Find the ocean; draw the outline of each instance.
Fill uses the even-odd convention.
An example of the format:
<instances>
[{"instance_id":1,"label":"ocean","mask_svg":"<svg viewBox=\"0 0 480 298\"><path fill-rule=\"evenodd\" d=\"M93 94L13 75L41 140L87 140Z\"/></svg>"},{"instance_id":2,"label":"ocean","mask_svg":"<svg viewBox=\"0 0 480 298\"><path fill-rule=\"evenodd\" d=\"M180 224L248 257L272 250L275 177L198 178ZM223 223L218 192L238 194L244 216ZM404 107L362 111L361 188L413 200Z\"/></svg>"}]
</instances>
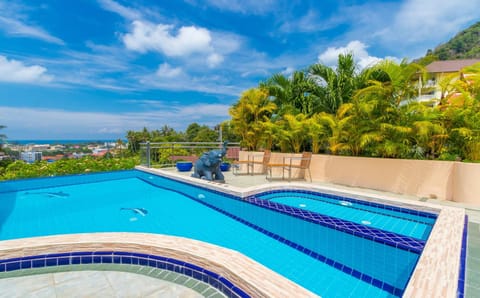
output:
<instances>
[{"instance_id":1,"label":"ocean","mask_svg":"<svg viewBox=\"0 0 480 298\"><path fill-rule=\"evenodd\" d=\"M32 144L48 144L52 145L57 144L79 144L94 143L98 143L102 144L106 142L110 143L115 142L119 139L111 140L10 140L6 139L4 143L15 144L23 145ZM128 142L127 141L122 139L123 144L124 143Z\"/></svg>"}]
</instances>

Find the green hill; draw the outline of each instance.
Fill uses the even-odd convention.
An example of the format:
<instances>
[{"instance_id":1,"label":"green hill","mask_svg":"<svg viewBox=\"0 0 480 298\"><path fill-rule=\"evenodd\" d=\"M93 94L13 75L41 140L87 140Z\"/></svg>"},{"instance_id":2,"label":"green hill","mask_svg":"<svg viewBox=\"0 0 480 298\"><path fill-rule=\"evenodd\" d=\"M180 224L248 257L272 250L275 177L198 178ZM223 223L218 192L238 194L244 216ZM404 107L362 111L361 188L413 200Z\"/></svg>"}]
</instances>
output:
<instances>
[{"instance_id":1,"label":"green hill","mask_svg":"<svg viewBox=\"0 0 480 298\"><path fill-rule=\"evenodd\" d=\"M461 59L476 58L480 58L480 22L477 23L459 33L449 41L436 47L433 51L429 50L426 55L432 55L437 56L439 60L448 60Z\"/></svg>"}]
</instances>

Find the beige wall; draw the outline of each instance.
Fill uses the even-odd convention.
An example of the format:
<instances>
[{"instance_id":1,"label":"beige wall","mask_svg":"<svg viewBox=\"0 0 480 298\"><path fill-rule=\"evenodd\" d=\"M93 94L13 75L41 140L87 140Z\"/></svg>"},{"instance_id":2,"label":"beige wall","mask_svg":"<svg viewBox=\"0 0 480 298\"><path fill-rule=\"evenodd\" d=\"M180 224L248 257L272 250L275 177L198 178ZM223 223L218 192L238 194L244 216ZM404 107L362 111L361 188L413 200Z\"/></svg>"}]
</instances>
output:
<instances>
[{"instance_id":1,"label":"beige wall","mask_svg":"<svg viewBox=\"0 0 480 298\"><path fill-rule=\"evenodd\" d=\"M310 167L313 181L326 182L350 186L361 187L422 197L433 198L480 205L480 164L443 161L415 160L375 158L334 156L317 154L313 155ZM292 156L293 154L272 153L272 162L281 162L284 156ZM240 159L247 158L249 152L240 152ZM273 173L277 176L282 174L278 171ZM300 156L299 153L293 156Z\"/></svg>"},{"instance_id":2,"label":"beige wall","mask_svg":"<svg viewBox=\"0 0 480 298\"><path fill-rule=\"evenodd\" d=\"M480 164L476 163L464 163L456 162L455 173L453 176L453 188L454 196L453 200L455 201L473 204L480 206Z\"/></svg>"}]
</instances>

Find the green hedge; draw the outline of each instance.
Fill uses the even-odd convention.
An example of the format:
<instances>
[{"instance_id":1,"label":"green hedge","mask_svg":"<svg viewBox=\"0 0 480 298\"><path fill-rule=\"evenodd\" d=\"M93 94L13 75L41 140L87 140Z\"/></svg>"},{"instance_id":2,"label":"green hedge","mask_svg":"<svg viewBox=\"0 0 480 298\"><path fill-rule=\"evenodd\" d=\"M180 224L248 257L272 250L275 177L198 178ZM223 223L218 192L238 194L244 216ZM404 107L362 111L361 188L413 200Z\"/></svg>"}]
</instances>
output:
<instances>
[{"instance_id":1,"label":"green hedge","mask_svg":"<svg viewBox=\"0 0 480 298\"><path fill-rule=\"evenodd\" d=\"M140 159L137 157L126 157L120 158L116 157L108 158L101 158L86 157L79 159L64 159L49 163L45 161L40 161L30 164L26 163L23 161L16 161L10 164L5 168L0 168L0 180L8 180L24 178L44 177L49 176L55 176L96 172L120 170L133 169L136 165L140 164Z\"/></svg>"}]
</instances>

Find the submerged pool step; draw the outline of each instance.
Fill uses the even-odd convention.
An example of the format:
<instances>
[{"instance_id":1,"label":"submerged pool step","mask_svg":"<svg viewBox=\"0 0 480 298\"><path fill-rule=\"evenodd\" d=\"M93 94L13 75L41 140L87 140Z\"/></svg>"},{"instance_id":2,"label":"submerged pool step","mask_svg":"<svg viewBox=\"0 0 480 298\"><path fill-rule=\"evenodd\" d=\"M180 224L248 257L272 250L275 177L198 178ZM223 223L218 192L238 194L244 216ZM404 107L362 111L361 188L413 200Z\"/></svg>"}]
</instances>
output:
<instances>
[{"instance_id":1,"label":"submerged pool step","mask_svg":"<svg viewBox=\"0 0 480 298\"><path fill-rule=\"evenodd\" d=\"M407 236L402 235L359 224L329 216L306 210L254 197L248 197L245 200L255 205L289 215L317 224L330 228L384 244L397 248L420 254L425 246L426 241Z\"/></svg>"}]
</instances>

